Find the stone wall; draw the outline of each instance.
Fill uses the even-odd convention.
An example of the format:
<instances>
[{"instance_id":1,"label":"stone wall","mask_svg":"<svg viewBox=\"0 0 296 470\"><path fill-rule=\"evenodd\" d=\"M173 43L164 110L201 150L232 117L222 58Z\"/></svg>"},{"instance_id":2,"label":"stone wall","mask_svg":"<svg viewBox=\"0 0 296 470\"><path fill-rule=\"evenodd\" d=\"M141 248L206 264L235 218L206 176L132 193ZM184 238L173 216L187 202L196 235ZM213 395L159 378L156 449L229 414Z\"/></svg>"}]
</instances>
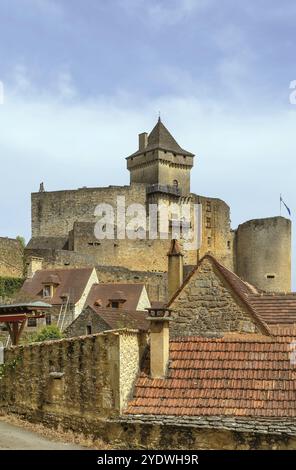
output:
<instances>
[{"instance_id":1,"label":"stone wall","mask_svg":"<svg viewBox=\"0 0 296 470\"><path fill-rule=\"evenodd\" d=\"M25 412L29 415L36 413L49 413L59 417L79 417L95 419L113 416L121 412L126 403L139 370L139 365L146 342L146 335L132 331L126 330L119 332L110 332L86 337L19 346L5 351L6 371L4 377L0 382L0 403L11 411Z\"/></svg>"},{"instance_id":2,"label":"stone wall","mask_svg":"<svg viewBox=\"0 0 296 470\"><path fill-rule=\"evenodd\" d=\"M78 190L37 193L32 194L32 238L27 247L26 254L42 256L46 258L54 256L56 251L60 253L69 249L69 258L72 265L76 262L89 264L90 260L99 265L124 267L132 270L162 272L167 272L167 259L166 255L170 244L170 239L160 239L160 233L157 240L149 239L148 231L144 240L117 239L113 240L98 240L94 234L94 228L97 220L94 214L96 206L100 203L110 204L116 209L117 197L125 197L126 207L133 203L140 204L148 209L149 204L155 203L167 205L173 202L177 205L190 204L193 212L193 205L199 203L203 205L202 230L202 246L199 253L193 248L184 252L184 264L196 264L199 257L210 251L222 262L233 269L233 235L230 229L230 221L229 206L219 199L203 197L191 194L181 197L156 192L151 194L147 197L145 184L132 184L132 186L100 188L83 188Z\"/></svg>"},{"instance_id":3,"label":"stone wall","mask_svg":"<svg viewBox=\"0 0 296 470\"><path fill-rule=\"evenodd\" d=\"M219 333L238 331L248 333L259 332L258 328L254 320L244 304L232 291L215 269L212 262L208 259L204 259L197 270L190 278L186 285L173 301L170 306L172 310L172 320L170 324L170 331L172 336L211 335Z\"/></svg>"},{"instance_id":4,"label":"stone wall","mask_svg":"<svg viewBox=\"0 0 296 470\"><path fill-rule=\"evenodd\" d=\"M89 307L86 307L82 312L66 329L64 333L66 337L77 337L82 336L87 334L87 327L90 327L92 334L99 333L110 329L109 325L105 323L101 317Z\"/></svg>"},{"instance_id":5,"label":"stone wall","mask_svg":"<svg viewBox=\"0 0 296 470\"><path fill-rule=\"evenodd\" d=\"M0 277L12 277L19 278L23 277L24 266L23 261L23 250L21 245L16 239L6 238L0 237Z\"/></svg>"},{"instance_id":6,"label":"stone wall","mask_svg":"<svg viewBox=\"0 0 296 470\"><path fill-rule=\"evenodd\" d=\"M81 188L77 190L73 190L32 193L32 237L68 237L69 233L73 228L75 221L86 222L96 222L94 214L96 206L101 203L111 204L115 208L117 197L122 196L126 197L126 206L136 202L145 205L146 195L146 190L145 185L135 185L129 186L111 186L103 188Z\"/></svg>"}]
</instances>

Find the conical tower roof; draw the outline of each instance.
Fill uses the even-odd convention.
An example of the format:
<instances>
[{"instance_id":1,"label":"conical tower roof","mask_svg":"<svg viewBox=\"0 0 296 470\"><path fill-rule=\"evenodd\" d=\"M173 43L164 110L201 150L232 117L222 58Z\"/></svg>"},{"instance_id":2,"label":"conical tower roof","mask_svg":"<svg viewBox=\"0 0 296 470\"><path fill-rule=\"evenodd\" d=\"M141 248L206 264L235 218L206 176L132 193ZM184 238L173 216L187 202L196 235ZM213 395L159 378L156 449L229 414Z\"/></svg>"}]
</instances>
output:
<instances>
[{"instance_id":1,"label":"conical tower roof","mask_svg":"<svg viewBox=\"0 0 296 470\"><path fill-rule=\"evenodd\" d=\"M135 156L139 154L153 150L161 150L170 151L170 152L183 155L194 156L194 154L183 149L177 142L162 122L160 118L159 118L157 123L151 132L148 137L148 142L146 148L142 151L138 151L130 156Z\"/></svg>"}]
</instances>

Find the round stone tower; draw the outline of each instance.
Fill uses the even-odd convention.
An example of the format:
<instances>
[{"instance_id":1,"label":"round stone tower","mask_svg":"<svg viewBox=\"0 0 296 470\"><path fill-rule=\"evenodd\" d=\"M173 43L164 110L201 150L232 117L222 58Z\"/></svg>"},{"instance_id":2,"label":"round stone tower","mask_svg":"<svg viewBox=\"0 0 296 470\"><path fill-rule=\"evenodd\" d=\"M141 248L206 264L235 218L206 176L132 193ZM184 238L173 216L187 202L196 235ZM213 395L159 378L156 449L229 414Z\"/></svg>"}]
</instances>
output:
<instances>
[{"instance_id":1,"label":"round stone tower","mask_svg":"<svg viewBox=\"0 0 296 470\"><path fill-rule=\"evenodd\" d=\"M258 288L268 292L291 292L291 221L283 217L274 217L271 218L252 220L242 224L238 227L236 235L236 272L240 277Z\"/></svg>"}]
</instances>

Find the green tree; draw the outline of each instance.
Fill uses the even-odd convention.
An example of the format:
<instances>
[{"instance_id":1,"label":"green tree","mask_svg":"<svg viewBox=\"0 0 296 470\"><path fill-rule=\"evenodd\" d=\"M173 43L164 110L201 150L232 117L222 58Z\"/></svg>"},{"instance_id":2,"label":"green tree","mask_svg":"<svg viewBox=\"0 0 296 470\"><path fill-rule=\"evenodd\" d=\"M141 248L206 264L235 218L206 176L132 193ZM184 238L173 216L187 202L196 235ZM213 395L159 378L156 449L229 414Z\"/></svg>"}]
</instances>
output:
<instances>
[{"instance_id":1,"label":"green tree","mask_svg":"<svg viewBox=\"0 0 296 470\"><path fill-rule=\"evenodd\" d=\"M24 249L26 244L25 239L25 238L21 236L17 236L16 239L20 244L22 248L23 249Z\"/></svg>"},{"instance_id":2,"label":"green tree","mask_svg":"<svg viewBox=\"0 0 296 470\"><path fill-rule=\"evenodd\" d=\"M34 342L41 342L54 340L58 340L63 338L63 336L59 329L56 325L52 325L45 327L37 333L34 339Z\"/></svg>"}]
</instances>

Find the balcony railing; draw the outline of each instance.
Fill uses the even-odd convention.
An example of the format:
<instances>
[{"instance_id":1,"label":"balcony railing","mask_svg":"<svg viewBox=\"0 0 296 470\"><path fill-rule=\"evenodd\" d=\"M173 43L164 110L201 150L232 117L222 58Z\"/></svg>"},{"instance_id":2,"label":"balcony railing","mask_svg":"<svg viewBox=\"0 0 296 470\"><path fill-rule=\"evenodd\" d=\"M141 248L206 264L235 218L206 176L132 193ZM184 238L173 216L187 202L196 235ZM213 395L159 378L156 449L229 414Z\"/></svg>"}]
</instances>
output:
<instances>
[{"instance_id":1,"label":"balcony railing","mask_svg":"<svg viewBox=\"0 0 296 470\"><path fill-rule=\"evenodd\" d=\"M177 196L181 196L181 190L176 186L164 185L154 184L147 187L147 194L150 194L158 192L168 194L172 194Z\"/></svg>"}]
</instances>

